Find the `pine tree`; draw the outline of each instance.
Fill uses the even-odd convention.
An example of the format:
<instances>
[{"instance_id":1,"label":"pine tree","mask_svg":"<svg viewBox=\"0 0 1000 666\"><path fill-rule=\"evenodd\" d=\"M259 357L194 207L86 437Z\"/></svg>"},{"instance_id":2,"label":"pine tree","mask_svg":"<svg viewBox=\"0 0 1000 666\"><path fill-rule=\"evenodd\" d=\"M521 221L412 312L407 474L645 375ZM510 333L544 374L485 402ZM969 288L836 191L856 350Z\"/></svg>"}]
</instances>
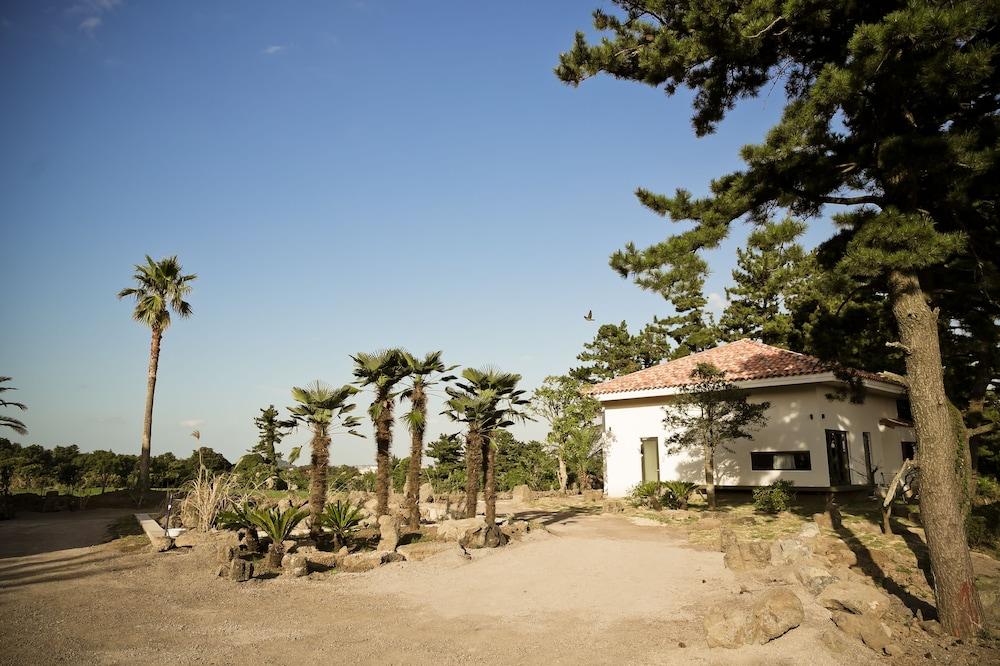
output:
<instances>
[{"instance_id":1,"label":"pine tree","mask_svg":"<svg viewBox=\"0 0 1000 666\"><path fill-rule=\"evenodd\" d=\"M570 375L581 382L594 383L610 379L656 365L670 356L670 347L666 332L660 326L658 321L647 325L636 335L631 334L624 320L619 325L609 324L601 325L593 341L584 344L584 350L576 358L589 364L572 369Z\"/></svg>"},{"instance_id":2,"label":"pine tree","mask_svg":"<svg viewBox=\"0 0 1000 666\"><path fill-rule=\"evenodd\" d=\"M295 422L291 420L282 420L278 418L279 413L272 403L268 408L262 408L260 417L255 417L254 422L259 432L258 443L251 448L251 453L259 454L267 465L276 469L281 456L277 448L282 440L294 426Z\"/></svg>"},{"instance_id":3,"label":"pine tree","mask_svg":"<svg viewBox=\"0 0 1000 666\"><path fill-rule=\"evenodd\" d=\"M783 84L786 102L781 119L760 144L743 147L744 169L715 178L707 195L698 199L682 189L670 197L639 189L640 203L659 214L694 226L642 251L630 244L611 259L617 271L660 293L693 281L707 269L697 252L720 245L735 219L764 223L777 207L807 221L821 217L826 206L845 206L834 218L846 238L837 270L861 282L885 284L904 361L919 448L922 517L927 535L939 617L949 633L971 638L982 625L982 606L976 591L960 503L961 483L954 463L959 445L943 377L938 315L924 286L930 271L953 283L969 277L966 271L947 268L970 263L993 275L1000 248L997 212L1000 208L1000 76L1000 0L909 0L892 3L798 3L715 0L691 4L657 0L614 0L621 14L594 11L594 27L611 34L593 46L578 32L572 49L562 55L555 74L573 86L600 73L661 88L671 95L683 86L694 90L693 126L698 136L708 135L737 103Z\"/></svg>"},{"instance_id":4,"label":"pine tree","mask_svg":"<svg viewBox=\"0 0 1000 666\"><path fill-rule=\"evenodd\" d=\"M728 304L719 322L722 334L728 341L747 338L790 349L797 337L791 310L803 296L815 271L811 254L807 253L797 241L807 228L804 223L789 218L778 222L770 222L753 230L748 238L746 247L737 249L737 267L731 273L736 286L726 289Z\"/></svg>"}]
</instances>

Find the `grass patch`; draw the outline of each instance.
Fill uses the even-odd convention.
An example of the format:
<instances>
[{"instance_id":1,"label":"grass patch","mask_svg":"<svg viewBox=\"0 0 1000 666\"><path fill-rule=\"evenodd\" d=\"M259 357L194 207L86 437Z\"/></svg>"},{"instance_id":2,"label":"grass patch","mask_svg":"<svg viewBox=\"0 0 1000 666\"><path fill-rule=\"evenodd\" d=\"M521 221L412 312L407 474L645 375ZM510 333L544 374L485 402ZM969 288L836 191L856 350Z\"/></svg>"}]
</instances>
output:
<instances>
[{"instance_id":1,"label":"grass patch","mask_svg":"<svg viewBox=\"0 0 1000 666\"><path fill-rule=\"evenodd\" d=\"M111 522L106 529L107 540L113 540L131 536L144 536L144 531L132 513L120 517Z\"/></svg>"}]
</instances>

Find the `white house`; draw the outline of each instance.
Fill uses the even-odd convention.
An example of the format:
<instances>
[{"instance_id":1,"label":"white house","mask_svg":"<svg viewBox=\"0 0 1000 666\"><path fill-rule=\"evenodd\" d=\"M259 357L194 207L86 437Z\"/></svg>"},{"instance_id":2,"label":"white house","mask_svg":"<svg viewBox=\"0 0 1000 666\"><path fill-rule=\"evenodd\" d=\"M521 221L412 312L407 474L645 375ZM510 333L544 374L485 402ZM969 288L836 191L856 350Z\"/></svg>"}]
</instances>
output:
<instances>
[{"instance_id":1,"label":"white house","mask_svg":"<svg viewBox=\"0 0 1000 666\"><path fill-rule=\"evenodd\" d=\"M716 456L716 481L719 487L742 488L766 485L780 479L792 481L798 489L848 489L888 483L906 458L913 455L915 440L904 387L883 375L856 371L864 387L863 404L828 397L845 384L836 377L831 367L818 359L749 340L741 340L597 384L590 392L602 403L606 462L606 489L609 496L626 496L631 488L643 481L668 480L705 481L700 451L692 450L668 454L665 447L664 405L691 383L691 373L699 363L710 363L725 373L725 378L750 391L750 402L769 402L767 425L753 434L753 439L736 440L729 452L719 449Z\"/></svg>"}]
</instances>

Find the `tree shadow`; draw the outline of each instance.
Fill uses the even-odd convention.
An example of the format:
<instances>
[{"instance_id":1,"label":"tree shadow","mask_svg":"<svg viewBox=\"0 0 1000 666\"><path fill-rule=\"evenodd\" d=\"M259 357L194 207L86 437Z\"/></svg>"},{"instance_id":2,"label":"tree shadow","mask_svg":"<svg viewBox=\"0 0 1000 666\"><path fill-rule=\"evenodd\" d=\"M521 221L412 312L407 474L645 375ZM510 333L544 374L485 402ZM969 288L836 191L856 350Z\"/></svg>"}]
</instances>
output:
<instances>
[{"instance_id":1,"label":"tree shadow","mask_svg":"<svg viewBox=\"0 0 1000 666\"><path fill-rule=\"evenodd\" d=\"M597 515L601 513L603 509L600 505L590 507L564 507L552 510L544 510L540 509L515 512L514 514L517 519L529 521L538 521L547 527L559 524L568 524L581 517Z\"/></svg>"}]
</instances>

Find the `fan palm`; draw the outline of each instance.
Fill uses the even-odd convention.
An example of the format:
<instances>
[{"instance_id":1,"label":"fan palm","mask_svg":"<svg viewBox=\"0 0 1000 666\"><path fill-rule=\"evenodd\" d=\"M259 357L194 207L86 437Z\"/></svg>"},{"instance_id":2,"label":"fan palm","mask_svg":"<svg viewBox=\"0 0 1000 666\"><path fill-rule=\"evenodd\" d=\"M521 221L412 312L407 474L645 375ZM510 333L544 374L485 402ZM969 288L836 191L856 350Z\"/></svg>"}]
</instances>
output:
<instances>
[{"instance_id":1,"label":"fan palm","mask_svg":"<svg viewBox=\"0 0 1000 666\"><path fill-rule=\"evenodd\" d=\"M353 372L358 386L373 388L375 395L369 411L375 429L377 474L376 479L377 512L379 516L388 514L388 507L390 484L390 451L392 436L393 410L397 395L392 389L406 376L409 370L404 351L395 348L378 351L372 354L359 353L351 357L355 364Z\"/></svg>"},{"instance_id":2,"label":"fan palm","mask_svg":"<svg viewBox=\"0 0 1000 666\"><path fill-rule=\"evenodd\" d=\"M427 420L427 390L436 383L454 380L453 376L445 376L434 379L434 376L450 371L456 366L446 367L441 360L442 351L435 351L427 354L423 359L419 359L408 353L404 353L410 380L410 386L401 392L401 396L410 401L411 409L406 416L408 427L411 434L411 447L408 465L406 487L407 491L406 504L410 529L419 529L419 484L424 437Z\"/></svg>"},{"instance_id":3,"label":"fan palm","mask_svg":"<svg viewBox=\"0 0 1000 666\"><path fill-rule=\"evenodd\" d=\"M496 472L495 449L491 442L494 432L514 424L516 420L527 420L527 416L520 408L528 404L523 391L516 388L521 378L519 374L502 372L492 368L475 369L467 368L460 374L463 380L452 387L446 387L446 391L451 398L447 401L445 413L454 420L467 425L466 466L466 517L475 517L480 473L483 477L484 497L486 508L486 523L491 526L495 523L496 509Z\"/></svg>"},{"instance_id":4,"label":"fan palm","mask_svg":"<svg viewBox=\"0 0 1000 666\"><path fill-rule=\"evenodd\" d=\"M15 418L3 415L0 415L0 426L4 426L10 428L21 435L26 435L29 431L23 422ZM0 399L0 407L15 407L23 411L28 408L22 403ZM8 386L0 386L0 393L16 390L16 388ZM0 384L11 381L12 377L0 376Z\"/></svg>"},{"instance_id":5,"label":"fan palm","mask_svg":"<svg viewBox=\"0 0 1000 666\"><path fill-rule=\"evenodd\" d=\"M310 532L315 537L321 536L320 517L324 508L327 489L327 471L329 462L330 428L337 421L350 435L363 436L355 430L361 422L350 413L357 406L347 400L360 391L349 384L336 389L317 381L304 388L292 388L292 397L298 404L288 408L293 420L306 426L312 434L311 445L310 495L309 500Z\"/></svg>"},{"instance_id":6,"label":"fan palm","mask_svg":"<svg viewBox=\"0 0 1000 666\"><path fill-rule=\"evenodd\" d=\"M119 299L134 297L133 319L151 328L151 341L141 454L139 464L139 490L148 490L153 408L158 365L162 336L171 323L171 312L182 318L190 317L192 311L191 306L183 299L191 293L191 283L197 276L193 274L185 275L176 255L156 261L146 254L146 263L135 265L134 279L136 286L123 289L117 295Z\"/></svg>"}]
</instances>

